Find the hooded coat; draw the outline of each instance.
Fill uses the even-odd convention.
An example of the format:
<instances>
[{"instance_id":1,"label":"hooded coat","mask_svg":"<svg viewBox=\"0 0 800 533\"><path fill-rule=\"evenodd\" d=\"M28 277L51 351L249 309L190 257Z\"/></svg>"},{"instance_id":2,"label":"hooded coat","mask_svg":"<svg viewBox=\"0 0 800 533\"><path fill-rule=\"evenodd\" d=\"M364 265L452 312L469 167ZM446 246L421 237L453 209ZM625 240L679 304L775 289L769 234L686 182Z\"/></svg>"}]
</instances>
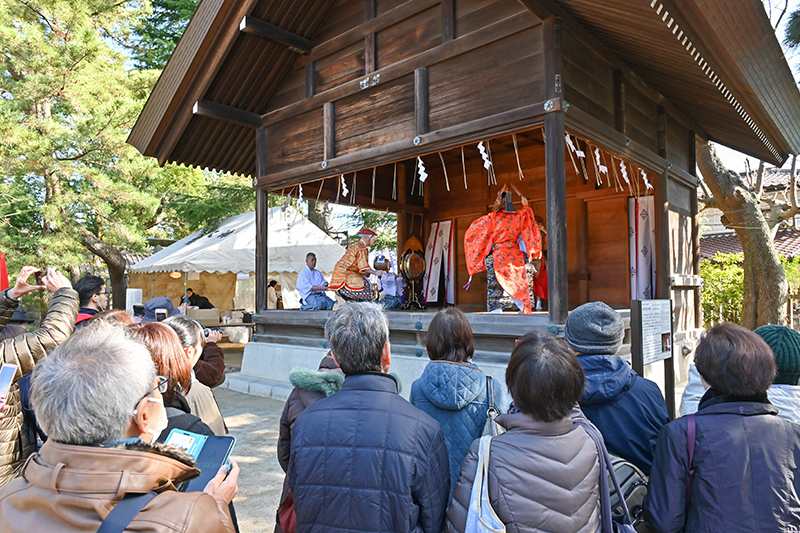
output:
<instances>
[{"instance_id":1,"label":"hooded coat","mask_svg":"<svg viewBox=\"0 0 800 533\"><path fill-rule=\"evenodd\" d=\"M609 452L630 461L648 475L652 464L655 445L659 432L669 421L665 400L656 384L637 375L627 362L616 355L579 355L578 359L586 374L585 392L579 401L582 412L601 432Z\"/></svg>"},{"instance_id":2,"label":"hooded coat","mask_svg":"<svg viewBox=\"0 0 800 533\"><path fill-rule=\"evenodd\" d=\"M487 376L474 365L447 361L432 361L425 368L421 377L412 383L410 402L439 422L443 431L449 457L451 488L455 486L462 464L473 441L481 436L486 422L488 409ZM494 382L495 407L499 410L499 402L503 396L500 390L501 384Z\"/></svg>"},{"instance_id":3,"label":"hooded coat","mask_svg":"<svg viewBox=\"0 0 800 533\"><path fill-rule=\"evenodd\" d=\"M439 533L442 529L449 488L449 472L446 446L440 425L429 416L413 406L399 395L396 381L389 375L376 372L347 375L339 392L310 405L298 417L293 428L292 447L287 474L295 505L298 533L319 532L356 532Z\"/></svg>"},{"instance_id":4,"label":"hooded coat","mask_svg":"<svg viewBox=\"0 0 800 533\"><path fill-rule=\"evenodd\" d=\"M291 449L292 430L296 419L309 405L339 391L344 381L344 374L330 355L326 355L321 362L318 371L300 367L295 368L290 372L289 380L295 387L290 394L284 406L280 421L280 428L277 448L279 464L285 473L288 469ZM279 506L283 504L288 494L288 476L285 476Z\"/></svg>"}]
</instances>

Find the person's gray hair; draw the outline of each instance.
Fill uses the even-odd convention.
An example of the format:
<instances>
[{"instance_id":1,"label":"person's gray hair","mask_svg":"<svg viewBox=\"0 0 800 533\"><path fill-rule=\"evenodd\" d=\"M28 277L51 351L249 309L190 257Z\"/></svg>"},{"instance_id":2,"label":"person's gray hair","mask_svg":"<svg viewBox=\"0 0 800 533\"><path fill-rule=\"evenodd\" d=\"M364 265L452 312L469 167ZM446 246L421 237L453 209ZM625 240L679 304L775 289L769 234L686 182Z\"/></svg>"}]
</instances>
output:
<instances>
[{"instance_id":1,"label":"person's gray hair","mask_svg":"<svg viewBox=\"0 0 800 533\"><path fill-rule=\"evenodd\" d=\"M156 371L148 349L141 343L128 337L124 329L101 324L89 326L69 338L35 366L31 384L31 401L39 424L46 435L59 443L88 445L109 443L123 439L138 402L153 390Z\"/></svg>"},{"instance_id":2,"label":"person's gray hair","mask_svg":"<svg viewBox=\"0 0 800 533\"><path fill-rule=\"evenodd\" d=\"M325 337L329 344L331 350L343 372L347 375L372 371L381 371L381 357L383 347L389 338L388 320L382 306L374 303L360 302L362 303L348 303L334 312L325 324Z\"/></svg>"}]
</instances>

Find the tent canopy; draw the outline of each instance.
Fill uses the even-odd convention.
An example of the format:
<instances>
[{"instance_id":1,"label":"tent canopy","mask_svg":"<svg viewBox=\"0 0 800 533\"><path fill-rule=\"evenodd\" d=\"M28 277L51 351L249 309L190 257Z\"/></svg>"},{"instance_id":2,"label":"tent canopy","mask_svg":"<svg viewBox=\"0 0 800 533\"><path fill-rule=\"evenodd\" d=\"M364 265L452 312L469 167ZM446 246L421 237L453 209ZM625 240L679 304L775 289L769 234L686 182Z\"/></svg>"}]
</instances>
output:
<instances>
[{"instance_id":1,"label":"tent canopy","mask_svg":"<svg viewBox=\"0 0 800 533\"><path fill-rule=\"evenodd\" d=\"M129 268L131 273L184 272L202 272L248 274L255 272L255 241L256 235L255 212L250 212L223 220L217 229L206 234L201 230L190 235ZM268 227L268 272L299 272L305 265L305 257L308 252L314 252L317 257L317 268L324 273L332 272L334 265L346 250L291 206L270 208Z\"/></svg>"}]
</instances>

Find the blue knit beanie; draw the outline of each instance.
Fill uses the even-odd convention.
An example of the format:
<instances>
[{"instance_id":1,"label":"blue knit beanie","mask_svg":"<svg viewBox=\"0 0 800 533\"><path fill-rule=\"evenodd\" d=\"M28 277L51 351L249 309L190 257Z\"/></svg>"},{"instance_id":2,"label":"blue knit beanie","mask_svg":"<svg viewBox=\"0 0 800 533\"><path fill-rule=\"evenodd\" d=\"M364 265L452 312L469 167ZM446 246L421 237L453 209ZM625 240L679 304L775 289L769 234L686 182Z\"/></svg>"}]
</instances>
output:
<instances>
[{"instance_id":1,"label":"blue knit beanie","mask_svg":"<svg viewBox=\"0 0 800 533\"><path fill-rule=\"evenodd\" d=\"M790 328L780 325L765 325L754 330L770 347L774 354L778 372L774 384L798 385L800 381L800 333Z\"/></svg>"},{"instance_id":2,"label":"blue knit beanie","mask_svg":"<svg viewBox=\"0 0 800 533\"><path fill-rule=\"evenodd\" d=\"M624 324L619 314L603 302L591 302L579 306L568 315L565 325L565 339L573 350L578 354L592 355L590 354L615 355L620 349L624 334Z\"/></svg>"}]
</instances>

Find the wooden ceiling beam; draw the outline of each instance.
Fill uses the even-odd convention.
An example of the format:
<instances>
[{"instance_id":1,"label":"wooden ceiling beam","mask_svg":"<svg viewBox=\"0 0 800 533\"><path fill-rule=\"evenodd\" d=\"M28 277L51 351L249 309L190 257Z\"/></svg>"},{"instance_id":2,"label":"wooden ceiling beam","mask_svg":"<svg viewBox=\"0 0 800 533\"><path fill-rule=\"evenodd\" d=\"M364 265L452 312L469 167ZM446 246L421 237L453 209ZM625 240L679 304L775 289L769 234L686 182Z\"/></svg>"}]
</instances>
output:
<instances>
[{"instance_id":1,"label":"wooden ceiling beam","mask_svg":"<svg viewBox=\"0 0 800 533\"><path fill-rule=\"evenodd\" d=\"M258 36L283 45L295 52L301 54L310 54L316 44L312 41L268 22L251 16L244 16L240 23L239 28L242 32Z\"/></svg>"},{"instance_id":2,"label":"wooden ceiling beam","mask_svg":"<svg viewBox=\"0 0 800 533\"><path fill-rule=\"evenodd\" d=\"M193 114L199 116L213 118L234 124L251 128L259 128L262 120L259 114L253 113L237 108L205 100L197 100L193 107Z\"/></svg>"}]
</instances>

